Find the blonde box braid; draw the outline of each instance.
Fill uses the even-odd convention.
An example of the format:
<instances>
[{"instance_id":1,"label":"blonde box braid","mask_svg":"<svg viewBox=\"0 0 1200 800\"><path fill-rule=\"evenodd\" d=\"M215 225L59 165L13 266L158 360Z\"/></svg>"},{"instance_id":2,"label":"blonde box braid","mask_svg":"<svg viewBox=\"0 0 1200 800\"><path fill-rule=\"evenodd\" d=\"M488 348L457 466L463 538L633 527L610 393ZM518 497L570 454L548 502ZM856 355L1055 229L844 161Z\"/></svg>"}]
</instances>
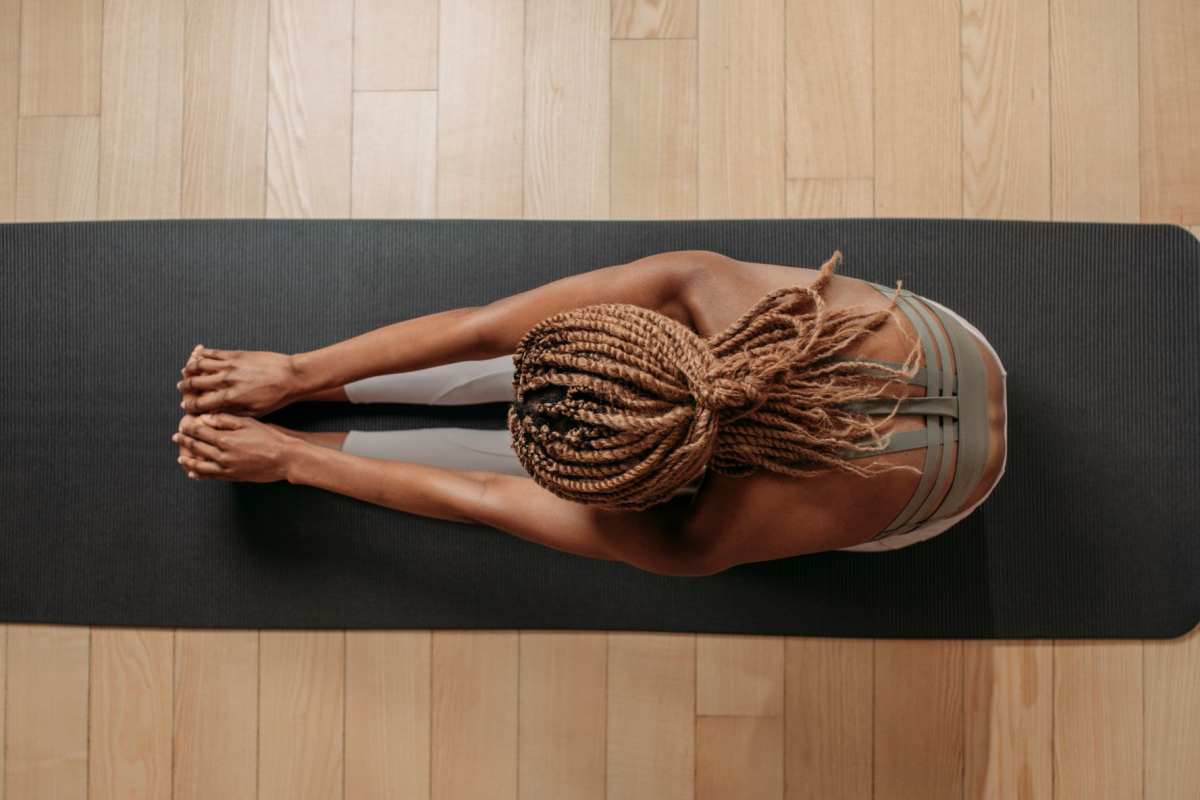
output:
<instances>
[{"instance_id":1,"label":"blonde box braid","mask_svg":"<svg viewBox=\"0 0 1200 800\"><path fill-rule=\"evenodd\" d=\"M560 497L611 510L641 510L665 501L707 467L725 476L753 475L759 468L795 476L808 476L838 468L864 477L896 469L918 470L911 466L859 467L840 454L846 450L871 453L887 448L891 435L880 437L877 430L894 417L900 402L882 421L838 407L844 403L877 397L894 381L916 375L920 345L918 341L900 370L860 361L828 361L831 357L861 339L893 316L902 281L886 309L863 313L849 309L827 310L821 295L843 255L836 250L812 285L784 287L770 292L722 332L706 338L668 316L632 304L606 303L568 310L546 318L525 333L513 354L515 403L508 410L507 423L519 461L537 483ZM863 366L894 377L879 386L877 378L860 371Z\"/></svg>"}]
</instances>

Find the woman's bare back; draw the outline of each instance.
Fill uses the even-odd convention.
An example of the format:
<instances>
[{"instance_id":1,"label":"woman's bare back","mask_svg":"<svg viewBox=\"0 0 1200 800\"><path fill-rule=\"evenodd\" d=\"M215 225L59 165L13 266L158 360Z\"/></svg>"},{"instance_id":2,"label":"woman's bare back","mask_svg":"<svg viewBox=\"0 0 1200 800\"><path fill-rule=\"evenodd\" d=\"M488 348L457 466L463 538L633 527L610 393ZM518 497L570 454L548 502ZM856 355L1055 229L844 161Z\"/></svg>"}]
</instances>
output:
<instances>
[{"instance_id":1,"label":"woman's bare back","mask_svg":"<svg viewBox=\"0 0 1200 800\"><path fill-rule=\"evenodd\" d=\"M867 478L835 470L820 476L802 478L766 471L744 478L730 478L707 470L693 504L700 535L711 538L722 551L733 556L734 563L760 561L851 546L867 541L894 520L915 492L921 476L908 471L894 471ZM808 285L820 275L817 269L743 262L712 253L711 263L671 315L705 337L725 329L769 292L785 286ZM990 457L979 485L966 501L965 507L981 499L999 477L1004 458L1004 406L1001 367L983 342L975 340L987 367L989 405ZM840 355L903 362L916 340L916 332L901 313ZM830 309L856 306L884 310L889 300L861 279L834 274L822 296ZM923 467L926 449L922 447L871 457L884 463ZM912 431L924 427L923 415L897 415L880 433ZM926 389L918 385L893 385L892 394L923 395ZM933 491L939 501L950 489L949 481ZM733 540L730 531L752 531ZM957 443L949 449L956 456Z\"/></svg>"}]
</instances>

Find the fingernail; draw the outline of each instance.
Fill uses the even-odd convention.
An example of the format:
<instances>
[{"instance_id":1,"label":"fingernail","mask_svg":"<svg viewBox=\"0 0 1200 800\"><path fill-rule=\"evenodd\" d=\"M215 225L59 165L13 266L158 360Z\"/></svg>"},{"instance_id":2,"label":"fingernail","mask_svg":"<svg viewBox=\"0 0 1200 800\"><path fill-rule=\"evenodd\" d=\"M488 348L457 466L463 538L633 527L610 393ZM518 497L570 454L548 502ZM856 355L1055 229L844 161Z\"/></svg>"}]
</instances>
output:
<instances>
[{"instance_id":1,"label":"fingernail","mask_svg":"<svg viewBox=\"0 0 1200 800\"><path fill-rule=\"evenodd\" d=\"M184 402L181 402L180 404L180 408L183 409L187 408L186 407Z\"/></svg>"},{"instance_id":2,"label":"fingernail","mask_svg":"<svg viewBox=\"0 0 1200 800\"><path fill-rule=\"evenodd\" d=\"M181 456L177 458L177 463L183 464L184 460L182 456Z\"/></svg>"},{"instance_id":3,"label":"fingernail","mask_svg":"<svg viewBox=\"0 0 1200 800\"><path fill-rule=\"evenodd\" d=\"M193 472L189 472L189 477L193 479L196 479L197 477L195 473Z\"/></svg>"},{"instance_id":4,"label":"fingernail","mask_svg":"<svg viewBox=\"0 0 1200 800\"><path fill-rule=\"evenodd\" d=\"M177 382L176 387L178 389L182 388L182 384L183 385L182 381L178 381L180 382Z\"/></svg>"}]
</instances>

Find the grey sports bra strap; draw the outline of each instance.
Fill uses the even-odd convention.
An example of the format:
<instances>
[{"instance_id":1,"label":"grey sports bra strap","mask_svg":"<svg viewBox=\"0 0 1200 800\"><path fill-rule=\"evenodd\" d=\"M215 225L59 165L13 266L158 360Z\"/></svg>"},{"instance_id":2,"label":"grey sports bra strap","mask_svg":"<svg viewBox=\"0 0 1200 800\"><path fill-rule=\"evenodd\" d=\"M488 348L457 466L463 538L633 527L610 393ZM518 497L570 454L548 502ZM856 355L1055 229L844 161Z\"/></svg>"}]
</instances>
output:
<instances>
[{"instance_id":1,"label":"grey sports bra strap","mask_svg":"<svg viewBox=\"0 0 1200 800\"><path fill-rule=\"evenodd\" d=\"M898 403L897 414L919 414L951 417L958 419L958 396L918 396L900 398L880 398L842 403L841 407L856 412L870 414L889 414Z\"/></svg>"}]
</instances>

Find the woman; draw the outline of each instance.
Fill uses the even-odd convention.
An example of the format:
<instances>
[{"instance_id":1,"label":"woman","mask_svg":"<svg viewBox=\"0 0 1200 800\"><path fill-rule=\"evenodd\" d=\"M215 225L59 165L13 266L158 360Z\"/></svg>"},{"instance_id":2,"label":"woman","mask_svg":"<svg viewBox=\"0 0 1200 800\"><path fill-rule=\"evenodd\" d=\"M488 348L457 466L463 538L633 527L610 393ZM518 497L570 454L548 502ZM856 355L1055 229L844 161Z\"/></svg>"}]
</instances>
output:
<instances>
[{"instance_id":1,"label":"woman","mask_svg":"<svg viewBox=\"0 0 1200 800\"><path fill-rule=\"evenodd\" d=\"M482 306L457 309L399 322L321 349L294 355L197 347L182 371L183 419L174 438L190 478L304 483L411 513L487 525L566 552L627 563L663 575L709 575L738 564L829 550L864 552L897 549L939 534L974 510L999 482L1006 464L1006 371L980 331L943 306L909 292L834 274L840 251L816 270L745 262L707 251L674 251L576 275ZM296 400L449 403L510 401L507 430L435 429L387 432L303 433L261 423L256 418Z\"/></svg>"}]
</instances>

